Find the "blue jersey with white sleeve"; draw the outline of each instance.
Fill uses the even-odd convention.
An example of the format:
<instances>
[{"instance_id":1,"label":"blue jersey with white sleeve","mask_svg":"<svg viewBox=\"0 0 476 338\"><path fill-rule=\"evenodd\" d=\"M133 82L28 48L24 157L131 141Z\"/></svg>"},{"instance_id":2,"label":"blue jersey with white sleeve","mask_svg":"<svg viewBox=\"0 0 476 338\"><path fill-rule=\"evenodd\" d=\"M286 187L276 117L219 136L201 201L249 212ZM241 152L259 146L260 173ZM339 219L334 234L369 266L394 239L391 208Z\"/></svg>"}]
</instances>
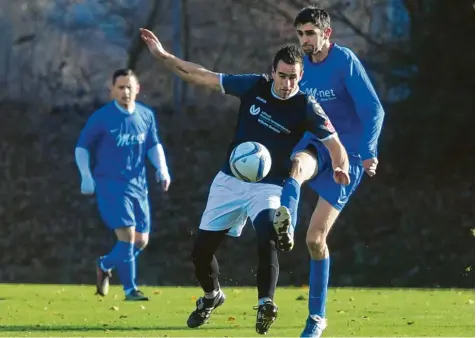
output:
<instances>
[{"instance_id":1,"label":"blue jersey with white sleeve","mask_svg":"<svg viewBox=\"0 0 476 338\"><path fill-rule=\"evenodd\" d=\"M261 182L281 185L288 176L291 168L291 157L293 149L306 131L312 132L320 142L336 135L334 129L327 116L314 98L300 91L296 91L290 98L283 100L275 95L273 89L273 81L265 75L247 74L236 75L220 74L220 81L222 92L238 97L241 101L235 134L228 148L227 159L222 169L226 174L231 175L228 160L233 149L238 145L247 141L253 141L263 144L271 154L272 164L269 174Z\"/></svg>"},{"instance_id":2,"label":"blue jersey with white sleeve","mask_svg":"<svg viewBox=\"0 0 476 338\"><path fill-rule=\"evenodd\" d=\"M158 133L154 113L145 105L136 102L135 110L131 113L118 105L116 101L112 101L95 112L88 120L80 135L77 146L86 149L90 152L92 161L95 165L93 171L93 175L96 182L98 195L104 189L112 189L118 193L126 193L138 196L143 196L147 194L147 186L145 160L147 151L159 143Z\"/></svg>"},{"instance_id":3,"label":"blue jersey with white sleeve","mask_svg":"<svg viewBox=\"0 0 476 338\"><path fill-rule=\"evenodd\" d=\"M321 63L314 63L306 57L304 63L304 74L300 84L301 90L315 97L322 106L331 120L339 136L349 155L359 155L363 160L377 157L377 147L384 117L384 110L366 72L358 58L350 49L333 44L327 57Z\"/></svg>"}]
</instances>

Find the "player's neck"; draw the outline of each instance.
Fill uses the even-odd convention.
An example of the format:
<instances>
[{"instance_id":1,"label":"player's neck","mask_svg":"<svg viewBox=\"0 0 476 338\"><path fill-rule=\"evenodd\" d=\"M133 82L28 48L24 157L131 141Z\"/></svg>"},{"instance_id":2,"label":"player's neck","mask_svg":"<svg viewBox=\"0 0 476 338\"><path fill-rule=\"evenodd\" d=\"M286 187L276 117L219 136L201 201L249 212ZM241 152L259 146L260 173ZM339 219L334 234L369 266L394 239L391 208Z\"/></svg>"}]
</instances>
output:
<instances>
[{"instance_id":1,"label":"player's neck","mask_svg":"<svg viewBox=\"0 0 476 338\"><path fill-rule=\"evenodd\" d=\"M294 92L292 92L288 98L283 98L278 95L275 90L274 83L273 81L271 88L271 93L273 96L274 97L280 100L286 100L296 95L299 91L299 87L296 88Z\"/></svg>"},{"instance_id":2,"label":"player's neck","mask_svg":"<svg viewBox=\"0 0 476 338\"><path fill-rule=\"evenodd\" d=\"M319 63L325 60L329 54L331 47L332 49L332 43L331 45L330 41L327 41L319 53L312 54L311 58L313 63Z\"/></svg>"},{"instance_id":3,"label":"player's neck","mask_svg":"<svg viewBox=\"0 0 476 338\"><path fill-rule=\"evenodd\" d=\"M117 100L114 100L115 105L122 111L125 113L132 114L135 110L135 102L132 102L126 105L124 105L120 104Z\"/></svg>"}]
</instances>

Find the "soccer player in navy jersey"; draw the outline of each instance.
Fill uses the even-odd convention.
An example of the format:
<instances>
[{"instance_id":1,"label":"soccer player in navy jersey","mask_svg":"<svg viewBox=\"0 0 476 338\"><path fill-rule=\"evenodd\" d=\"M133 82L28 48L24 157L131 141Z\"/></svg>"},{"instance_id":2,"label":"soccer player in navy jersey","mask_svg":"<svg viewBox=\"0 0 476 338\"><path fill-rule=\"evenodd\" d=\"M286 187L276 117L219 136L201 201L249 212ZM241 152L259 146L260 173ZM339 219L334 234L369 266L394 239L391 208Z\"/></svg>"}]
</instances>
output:
<instances>
[{"instance_id":1,"label":"soccer player in navy jersey","mask_svg":"<svg viewBox=\"0 0 476 338\"><path fill-rule=\"evenodd\" d=\"M273 301L279 270L277 245L277 235L272 224L274 213L279 206L283 181L288 177L291 166L290 157L293 149L307 130L311 131L327 149L332 159L333 177L338 184L349 185L347 155L329 120L317 102L310 96L299 90L298 83L302 75L303 53L299 46L291 45L284 46L276 53L273 63L272 79L266 76L253 74L235 75L216 73L195 64L181 60L166 51L158 39L150 30L141 29L141 36L148 46L151 53L184 80L199 85L205 86L239 98L241 102L236 130L228 151L224 165L214 179L210 189L207 205L202 217L197 238L191 254L196 276L206 294L197 300L196 308L190 315L187 322L188 327L199 327L208 320L213 310L225 302L225 294L221 291L218 279L218 263L214 253L226 235L239 237L247 219L250 218L257 233L258 249L258 263L257 274L258 300L256 330L259 334L266 334L277 316L278 308ZM228 161L231 152L236 146L245 141L254 141L263 144L270 152L273 164L268 175L259 183L247 183L234 177L231 172Z\"/></svg>"},{"instance_id":2,"label":"soccer player in navy jersey","mask_svg":"<svg viewBox=\"0 0 476 338\"><path fill-rule=\"evenodd\" d=\"M290 224L288 236L280 236L281 244L280 248L291 248L301 184L306 181L320 197L313 213L307 233L306 241L311 258L309 281L309 315L302 333L302 337L320 337L327 325L325 315L330 259L326 239L335 221L362 179L364 171L371 177L375 175L378 163L377 154L377 145L384 117L384 110L366 72L358 58L351 50L330 41L331 32L330 17L326 11L313 6L309 6L301 10L295 19L294 25L302 48L307 55L304 59L304 74L299 85L301 89L316 99L324 109L331 120L348 154L350 165L349 173L351 182L348 186L337 184L333 179L333 172L329 155L319 142L315 135L307 134L295 148L291 176L284 184L281 200L282 205L277 211L274 221L277 230ZM318 147L317 158L313 159L308 152ZM309 177L310 168L315 169L316 174Z\"/></svg>"},{"instance_id":3,"label":"soccer player in navy jersey","mask_svg":"<svg viewBox=\"0 0 476 338\"><path fill-rule=\"evenodd\" d=\"M138 256L148 243L150 228L150 214L145 163L146 155L157 170L155 176L163 191L168 191L171 181L167 166L163 147L159 140L158 132L154 114L150 108L136 101L136 97L139 91L138 77L130 69L119 69L113 74L111 94L113 100L92 114L81 132L75 151L76 162L81 176L81 192L86 195L96 194L99 211L104 222L116 235L117 241L111 252L97 259L97 294L104 296L108 293L111 270L115 267L125 292L125 301L143 301L149 299L137 287L135 280L136 274L135 263ZM92 173L90 163L91 156L95 165Z\"/></svg>"}]
</instances>

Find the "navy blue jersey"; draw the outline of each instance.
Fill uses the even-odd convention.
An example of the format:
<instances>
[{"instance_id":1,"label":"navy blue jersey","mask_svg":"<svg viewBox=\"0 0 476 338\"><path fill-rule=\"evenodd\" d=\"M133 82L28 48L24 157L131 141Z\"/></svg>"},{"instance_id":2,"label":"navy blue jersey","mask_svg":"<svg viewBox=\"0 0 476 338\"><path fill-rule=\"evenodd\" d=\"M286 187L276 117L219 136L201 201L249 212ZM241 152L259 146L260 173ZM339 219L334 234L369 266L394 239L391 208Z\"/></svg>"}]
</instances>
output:
<instances>
[{"instance_id":1,"label":"navy blue jersey","mask_svg":"<svg viewBox=\"0 0 476 338\"><path fill-rule=\"evenodd\" d=\"M226 162L222 170L232 176L228 161L231 153L236 146L247 141L253 141L263 144L270 152L272 159L272 165L269 174L260 182L277 184L281 185L288 176L291 168L291 162L290 158L294 147L302 137L306 131L313 133L321 142L335 135L335 131L327 116L314 98L300 91L293 96L285 100L276 97L272 90L273 81L264 75L248 74L236 75L220 74L220 82L223 92L238 97L241 101L235 134L228 149Z\"/></svg>"},{"instance_id":2,"label":"navy blue jersey","mask_svg":"<svg viewBox=\"0 0 476 338\"><path fill-rule=\"evenodd\" d=\"M93 173L99 192L105 184L118 193L125 192L143 195L147 193L145 161L147 151L159 143L158 134L154 115L152 111L144 105L137 103L133 113L128 113L114 101L95 112L89 119L81 134L77 143L77 147L85 148L90 151L91 156L95 163Z\"/></svg>"}]
</instances>

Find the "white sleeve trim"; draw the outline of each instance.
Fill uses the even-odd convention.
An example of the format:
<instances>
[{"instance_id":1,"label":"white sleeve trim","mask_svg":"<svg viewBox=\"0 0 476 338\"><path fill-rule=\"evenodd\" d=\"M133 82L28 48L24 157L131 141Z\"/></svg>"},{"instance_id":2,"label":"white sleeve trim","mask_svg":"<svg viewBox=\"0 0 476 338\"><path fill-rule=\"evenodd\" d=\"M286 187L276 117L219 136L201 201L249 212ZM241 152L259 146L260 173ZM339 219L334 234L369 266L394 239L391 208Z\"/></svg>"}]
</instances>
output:
<instances>
[{"instance_id":1,"label":"white sleeve trim","mask_svg":"<svg viewBox=\"0 0 476 338\"><path fill-rule=\"evenodd\" d=\"M333 138L337 137L338 135L335 131L334 133L322 139L318 139L320 138L317 139L321 142L326 141Z\"/></svg>"},{"instance_id":2,"label":"white sleeve trim","mask_svg":"<svg viewBox=\"0 0 476 338\"><path fill-rule=\"evenodd\" d=\"M226 92L223 85L223 73L219 73L219 79L221 91L224 94L226 94Z\"/></svg>"}]
</instances>

